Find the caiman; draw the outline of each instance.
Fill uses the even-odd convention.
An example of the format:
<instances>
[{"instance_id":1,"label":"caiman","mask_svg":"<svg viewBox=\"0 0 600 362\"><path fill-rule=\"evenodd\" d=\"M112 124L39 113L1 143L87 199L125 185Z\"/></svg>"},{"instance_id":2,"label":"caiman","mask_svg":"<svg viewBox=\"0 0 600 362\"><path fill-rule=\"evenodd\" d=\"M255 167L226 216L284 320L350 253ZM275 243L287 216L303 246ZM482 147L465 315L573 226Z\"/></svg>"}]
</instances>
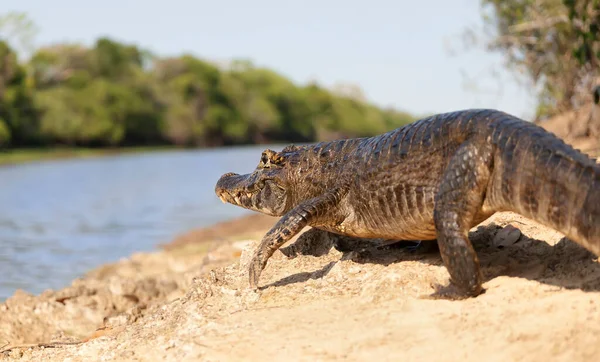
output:
<instances>
[{"instance_id":1,"label":"caiman","mask_svg":"<svg viewBox=\"0 0 600 362\"><path fill-rule=\"evenodd\" d=\"M277 152L265 149L256 168L251 174L225 173L217 182L215 192L222 201L269 215L281 217L260 243L249 266L249 287L256 290L260 274L275 251L306 226L352 237L397 240L437 240L443 263L450 275L450 284L445 287L438 286L438 293L456 298L474 297L484 292L478 257L468 237L469 230L497 212L512 211L556 230L595 254L600 256L600 169L595 160L575 149L553 134L532 123L498 110L488 109L469 109L429 116L379 136L339 140L300 146L290 145Z\"/></svg>"}]
</instances>

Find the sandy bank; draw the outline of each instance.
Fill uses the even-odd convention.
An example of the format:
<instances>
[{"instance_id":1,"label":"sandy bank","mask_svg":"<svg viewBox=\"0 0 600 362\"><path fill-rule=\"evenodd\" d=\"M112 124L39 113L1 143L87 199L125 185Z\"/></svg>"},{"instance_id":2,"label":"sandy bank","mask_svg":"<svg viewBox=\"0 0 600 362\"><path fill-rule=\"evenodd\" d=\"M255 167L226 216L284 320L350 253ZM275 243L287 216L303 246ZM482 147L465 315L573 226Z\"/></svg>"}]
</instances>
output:
<instances>
[{"instance_id":1,"label":"sandy bank","mask_svg":"<svg viewBox=\"0 0 600 362\"><path fill-rule=\"evenodd\" d=\"M496 216L471 234L481 259L487 292L479 297L463 301L430 300L431 283L447 283L447 274L437 251L413 253L401 248L373 246L345 253L336 251L327 235L310 231L295 242L296 256L277 251L263 274L261 292L248 291L245 267L250 251L259 239L259 232L254 239L238 240L232 236L218 242L189 243L154 253L138 254L129 259L93 271L64 290L35 296L18 293L1 306L0 339L13 344L58 341L85 341L74 345L14 348L3 352L0 357L36 361L83 361L98 360L175 361L198 360L220 361L255 360L420 360L523 360L534 361L555 360L588 361L600 357L600 263L593 255L553 231L514 214L504 213Z\"/></svg>"}]
</instances>

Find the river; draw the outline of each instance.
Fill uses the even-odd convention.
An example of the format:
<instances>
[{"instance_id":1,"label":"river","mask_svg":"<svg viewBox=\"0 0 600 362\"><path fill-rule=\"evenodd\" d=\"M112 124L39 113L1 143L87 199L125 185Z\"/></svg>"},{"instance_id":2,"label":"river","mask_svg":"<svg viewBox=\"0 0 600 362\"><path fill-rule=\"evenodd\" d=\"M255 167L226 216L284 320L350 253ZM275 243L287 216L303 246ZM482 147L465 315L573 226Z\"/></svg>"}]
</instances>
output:
<instances>
[{"instance_id":1,"label":"river","mask_svg":"<svg viewBox=\"0 0 600 362\"><path fill-rule=\"evenodd\" d=\"M49 288L58 289L66 286L89 270L102 264L116 261L137 251L151 251L159 244L168 242L181 233L228 219L248 214L250 211L221 203L214 193L214 187L219 175L231 171L242 173L251 172L258 163L261 151L267 147L279 150L280 146L256 146L186 151L153 152L142 154L129 154L83 159L70 159L0 167L0 301L4 300L20 288L35 295Z\"/></svg>"}]
</instances>

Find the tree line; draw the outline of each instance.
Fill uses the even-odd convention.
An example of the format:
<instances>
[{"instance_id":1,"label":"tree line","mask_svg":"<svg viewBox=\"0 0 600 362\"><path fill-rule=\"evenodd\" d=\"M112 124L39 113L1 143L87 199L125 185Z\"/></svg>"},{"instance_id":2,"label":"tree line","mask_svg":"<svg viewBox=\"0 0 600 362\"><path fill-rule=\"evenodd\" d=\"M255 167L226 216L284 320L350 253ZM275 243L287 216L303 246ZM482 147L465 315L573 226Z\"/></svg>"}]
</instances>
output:
<instances>
[{"instance_id":1,"label":"tree line","mask_svg":"<svg viewBox=\"0 0 600 362\"><path fill-rule=\"evenodd\" d=\"M101 37L90 47L74 44L56 44L37 49L24 61L20 61L16 51L0 36L0 148L60 145L99 147L113 147L135 145L215 146L272 142L305 142L376 134L411 122L416 118L409 113L377 107L364 100L357 89L331 90L314 83L298 85L280 74L242 60L233 61L226 65L213 63L188 54L175 57L158 57L136 46ZM537 93L538 102L536 118L539 120L591 102L592 88L600 83L600 0L480 0L484 28L466 33L467 43L482 44L489 51L500 52L504 57L506 67L528 80ZM33 35L31 23L23 13L11 17L21 41L26 42Z\"/></svg>"},{"instance_id":2,"label":"tree line","mask_svg":"<svg viewBox=\"0 0 600 362\"><path fill-rule=\"evenodd\" d=\"M190 55L174 57L157 57L137 46L121 43L108 38L100 38L90 47L74 44L57 44L36 49L26 62L20 62L16 51L0 38L0 147L11 148L60 145L95 147L113 147L143 145L172 145L194 147L205 147L272 142L307 142L342 137L367 136L385 131L414 121L413 115L392 109L381 109L350 92L334 92L315 83L299 86L280 74L243 60L233 61L226 65L213 63Z\"/></svg>"}]
</instances>

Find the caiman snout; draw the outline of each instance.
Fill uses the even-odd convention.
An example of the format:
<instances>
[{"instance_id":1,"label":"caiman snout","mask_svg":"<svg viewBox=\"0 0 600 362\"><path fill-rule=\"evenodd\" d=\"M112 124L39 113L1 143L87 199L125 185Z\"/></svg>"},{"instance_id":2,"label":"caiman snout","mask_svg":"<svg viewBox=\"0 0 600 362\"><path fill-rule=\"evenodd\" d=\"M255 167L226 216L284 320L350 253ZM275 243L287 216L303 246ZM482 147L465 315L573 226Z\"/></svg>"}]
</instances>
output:
<instances>
[{"instance_id":1,"label":"caiman snout","mask_svg":"<svg viewBox=\"0 0 600 362\"><path fill-rule=\"evenodd\" d=\"M247 175L240 175L232 172L228 172L230 173L223 174L219 179L216 185L215 190L216 195L225 203L240 204L240 201L243 196L251 196L246 194L244 185L244 181L246 180Z\"/></svg>"}]
</instances>

